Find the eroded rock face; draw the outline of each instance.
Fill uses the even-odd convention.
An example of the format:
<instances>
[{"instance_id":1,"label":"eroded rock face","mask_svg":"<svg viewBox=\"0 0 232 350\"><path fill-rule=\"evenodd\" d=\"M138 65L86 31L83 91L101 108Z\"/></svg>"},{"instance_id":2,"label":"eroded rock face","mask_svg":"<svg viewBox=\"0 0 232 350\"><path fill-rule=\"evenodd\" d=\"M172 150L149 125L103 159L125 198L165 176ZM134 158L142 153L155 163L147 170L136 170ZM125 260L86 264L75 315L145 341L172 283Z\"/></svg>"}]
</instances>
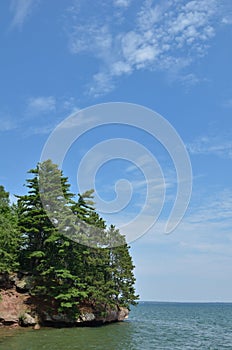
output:
<instances>
[{"instance_id":1,"label":"eroded rock face","mask_svg":"<svg viewBox=\"0 0 232 350\"><path fill-rule=\"evenodd\" d=\"M0 294L1 294L0 299L0 321L3 325L7 325L18 324L20 315L22 315L26 312L27 308L26 302L29 296L30 295L24 295L19 293L14 289L9 289L7 290L2 290Z\"/></svg>"},{"instance_id":2,"label":"eroded rock face","mask_svg":"<svg viewBox=\"0 0 232 350\"><path fill-rule=\"evenodd\" d=\"M113 322L122 321L128 317L129 312L127 308L119 307L115 307L115 309L109 309L107 310L105 315L103 316L98 316L97 315L96 320L101 321L104 323L109 323Z\"/></svg>"},{"instance_id":3,"label":"eroded rock face","mask_svg":"<svg viewBox=\"0 0 232 350\"><path fill-rule=\"evenodd\" d=\"M120 307L108 308L103 311L97 310L89 305L82 305L80 308L80 316L76 319L71 318L64 314L57 312L56 307L51 307L51 305L46 305L43 301L30 296L30 295L27 291L31 282L31 278L28 276L24 276L20 279L16 274L9 277L8 279L2 276L0 290L0 325L18 325L26 327L29 326L35 326L34 328L39 329L39 324L51 326L71 326L96 325L120 321L122 321L128 317L129 312L127 308Z\"/></svg>"},{"instance_id":4,"label":"eroded rock face","mask_svg":"<svg viewBox=\"0 0 232 350\"><path fill-rule=\"evenodd\" d=\"M81 313L81 314L75 322L78 323L88 322L92 322L96 321L96 317L93 312L85 312Z\"/></svg>"},{"instance_id":5,"label":"eroded rock face","mask_svg":"<svg viewBox=\"0 0 232 350\"><path fill-rule=\"evenodd\" d=\"M19 324L22 326L26 327L30 326L34 326L34 325L38 324L38 318L36 314L34 317L30 314L26 312L20 316L19 319Z\"/></svg>"},{"instance_id":6,"label":"eroded rock face","mask_svg":"<svg viewBox=\"0 0 232 350\"><path fill-rule=\"evenodd\" d=\"M114 309L108 309L107 311L100 313L91 307L85 307L85 305L82 309L80 306L80 316L76 319L71 319L63 314L52 314L47 312L43 312L41 319L44 324L49 325L49 324L54 326L59 324L79 326L84 325L98 325L108 323L116 322L125 320L128 316L129 312L127 308L117 307Z\"/></svg>"},{"instance_id":7,"label":"eroded rock face","mask_svg":"<svg viewBox=\"0 0 232 350\"><path fill-rule=\"evenodd\" d=\"M18 291L27 292L31 290L32 288L32 286L33 280L31 276L25 276L21 279L17 278L15 280L15 284L16 288Z\"/></svg>"},{"instance_id":8,"label":"eroded rock face","mask_svg":"<svg viewBox=\"0 0 232 350\"><path fill-rule=\"evenodd\" d=\"M118 321L123 321L128 318L129 314L129 310L128 309L124 307L120 307L119 310L118 317Z\"/></svg>"},{"instance_id":9,"label":"eroded rock face","mask_svg":"<svg viewBox=\"0 0 232 350\"><path fill-rule=\"evenodd\" d=\"M40 317L40 321L41 323L46 325L47 326L51 325L52 326L66 325L70 325L74 323L74 320L67 316L67 315L60 313L59 314L55 313L55 311L54 309L54 313L50 312L48 313L47 311L41 310Z\"/></svg>"}]
</instances>

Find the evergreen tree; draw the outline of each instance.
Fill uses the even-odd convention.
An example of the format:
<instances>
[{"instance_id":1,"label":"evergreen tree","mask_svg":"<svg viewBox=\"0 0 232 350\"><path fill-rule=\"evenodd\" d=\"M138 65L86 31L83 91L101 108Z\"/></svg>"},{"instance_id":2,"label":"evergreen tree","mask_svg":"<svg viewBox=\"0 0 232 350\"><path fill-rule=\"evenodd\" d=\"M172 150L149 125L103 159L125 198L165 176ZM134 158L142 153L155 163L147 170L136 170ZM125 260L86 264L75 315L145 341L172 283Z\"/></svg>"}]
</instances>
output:
<instances>
[{"instance_id":1,"label":"evergreen tree","mask_svg":"<svg viewBox=\"0 0 232 350\"><path fill-rule=\"evenodd\" d=\"M133 272L134 267L129 252L129 248L125 241L125 237L121 235L119 231L112 224L106 231L106 225L103 219L95 211L93 199L93 189L79 196L79 200L75 206L75 212L78 217L94 227L95 243L98 242L98 247L81 247L82 251L83 259L82 263L83 269L82 275L86 285L89 301L98 306L115 305L120 305L129 307L130 304L135 304L138 297L135 293L134 285L135 279Z\"/></svg>"},{"instance_id":2,"label":"evergreen tree","mask_svg":"<svg viewBox=\"0 0 232 350\"><path fill-rule=\"evenodd\" d=\"M109 265L109 282L108 282L111 287L110 292L109 299L113 299L117 304L128 307L128 308L132 305L136 304L136 300L138 300L139 296L135 294L135 290L134 286L135 282L135 278L133 273L134 267L129 251L129 247L126 242L125 237L120 234L119 230L115 228L112 224L107 230L108 240L111 244L111 247L108 249L110 258ZM117 243L115 246L115 242Z\"/></svg>"},{"instance_id":3,"label":"evergreen tree","mask_svg":"<svg viewBox=\"0 0 232 350\"><path fill-rule=\"evenodd\" d=\"M20 257L21 259L21 265L24 270L36 276L40 273L39 269L41 261L44 256L44 248L46 239L56 232L52 223L49 219L46 212L43 207L40 196L39 189L38 172L39 174L39 164L35 169L31 169L28 173L35 175L32 179L27 179L26 182L27 182L28 194L20 196L18 196L19 220L19 227L24 238Z\"/></svg>"},{"instance_id":4,"label":"evergreen tree","mask_svg":"<svg viewBox=\"0 0 232 350\"><path fill-rule=\"evenodd\" d=\"M79 270L79 275L85 286L85 290L88 297L88 302L95 306L98 304L102 304L106 302L105 295L103 291L104 282L104 270L108 262L108 254L104 249L100 248L105 245L105 240L106 236L105 233L106 225L104 221L95 210L93 199L93 190L89 190L81 195L79 193L79 200L71 207L78 221L82 223L81 225L83 232L84 238L82 242L86 242L86 245L80 244L78 249L82 258L81 265L81 270Z\"/></svg>"},{"instance_id":5,"label":"evergreen tree","mask_svg":"<svg viewBox=\"0 0 232 350\"><path fill-rule=\"evenodd\" d=\"M9 193L5 191L4 187L0 185L0 273L9 273L17 270L19 266L18 260L18 256L20 245L20 236L19 231L17 225L17 215L15 206L10 206Z\"/></svg>"},{"instance_id":6,"label":"evergreen tree","mask_svg":"<svg viewBox=\"0 0 232 350\"><path fill-rule=\"evenodd\" d=\"M78 296L77 286L78 280L72 274L69 268L70 257L68 255L70 251L71 241L60 232L58 228L62 225L62 217L60 209L65 210L66 200L70 200L72 195L69 191L69 184L58 167L49 160L38 165L36 168L29 171L35 177L27 180L28 194L23 196L18 196L18 204L20 209L19 224L21 231L25 238L21 255L21 264L25 270L34 275L34 286L33 293L57 299L61 308L70 307L74 306L68 300ZM62 189L64 195L61 195L60 188Z\"/></svg>"},{"instance_id":7,"label":"evergreen tree","mask_svg":"<svg viewBox=\"0 0 232 350\"><path fill-rule=\"evenodd\" d=\"M105 222L95 210L92 189L79 196L77 202L74 201L67 179L54 163L49 160L40 164L28 172L34 176L27 180L28 194L18 197L19 219L19 225L21 233L24 238L20 252L20 266L34 277L34 286L31 292L57 301L60 310L66 313L78 313L78 304L87 302L98 308L105 308L110 305L122 305L127 306L135 301L137 297L134 292L134 286L133 264L124 238L112 225L107 231ZM115 244L120 246L112 248Z\"/></svg>"},{"instance_id":8,"label":"evergreen tree","mask_svg":"<svg viewBox=\"0 0 232 350\"><path fill-rule=\"evenodd\" d=\"M6 192L3 186L1 184L0 187L0 210L2 214L5 210L8 211L10 205L9 202L10 204L9 197L9 192Z\"/></svg>"}]
</instances>

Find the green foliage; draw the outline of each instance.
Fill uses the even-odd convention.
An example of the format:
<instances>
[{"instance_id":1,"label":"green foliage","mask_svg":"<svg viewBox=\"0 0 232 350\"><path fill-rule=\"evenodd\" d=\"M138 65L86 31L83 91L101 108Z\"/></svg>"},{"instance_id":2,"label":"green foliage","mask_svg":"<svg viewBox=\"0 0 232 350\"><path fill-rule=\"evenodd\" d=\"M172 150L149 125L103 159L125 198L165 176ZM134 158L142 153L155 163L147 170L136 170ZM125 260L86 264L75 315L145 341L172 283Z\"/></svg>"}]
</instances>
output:
<instances>
[{"instance_id":1,"label":"green foliage","mask_svg":"<svg viewBox=\"0 0 232 350\"><path fill-rule=\"evenodd\" d=\"M18 259L18 254L20 246L20 236L17 223L17 214L16 207L10 205L9 197L9 193L5 191L4 187L0 185L0 273L9 273L17 270L19 266Z\"/></svg>"},{"instance_id":2,"label":"green foliage","mask_svg":"<svg viewBox=\"0 0 232 350\"><path fill-rule=\"evenodd\" d=\"M133 273L133 265L125 239L113 225L107 228L104 221L95 210L93 199L93 190L87 191L78 197L77 201L74 200L74 195L69 191L70 187L68 180L62 173L49 159L28 172L33 176L25 181L28 191L26 195L18 196L17 212L18 216L18 222L10 218L11 226L15 221L15 235L9 228L9 246L5 254L5 261L11 270L10 257L7 261L6 254L10 254L18 267L18 254L13 257L10 247L14 250L18 243L14 238L19 229L22 238L20 242L19 257L20 269L32 275L34 281L31 293L57 302L59 311L77 316L79 305L86 302L104 311L108 306L128 306L136 302L137 297L134 288L135 279ZM3 208L8 209L12 216L12 211L8 206L8 193L0 190L0 202ZM80 238L86 245L79 244ZM49 209L49 217L47 211L43 208Z\"/></svg>"}]
</instances>

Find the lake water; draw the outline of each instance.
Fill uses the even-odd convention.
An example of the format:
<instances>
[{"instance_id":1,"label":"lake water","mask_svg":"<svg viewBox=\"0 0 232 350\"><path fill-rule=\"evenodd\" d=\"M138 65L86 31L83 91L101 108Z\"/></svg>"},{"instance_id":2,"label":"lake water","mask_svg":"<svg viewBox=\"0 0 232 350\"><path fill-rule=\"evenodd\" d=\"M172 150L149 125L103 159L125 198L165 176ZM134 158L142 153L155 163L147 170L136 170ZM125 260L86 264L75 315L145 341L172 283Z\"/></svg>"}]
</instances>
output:
<instances>
[{"instance_id":1,"label":"lake water","mask_svg":"<svg viewBox=\"0 0 232 350\"><path fill-rule=\"evenodd\" d=\"M228 349L232 350L232 304L223 304L171 303L161 303L141 302L138 306L132 308L129 319L123 322L95 328L73 328L59 329L45 328L38 331L30 329L0 329L0 350L84 350L92 349L97 350L145 350L149 349L166 350L184 349L219 350Z\"/></svg>"}]
</instances>

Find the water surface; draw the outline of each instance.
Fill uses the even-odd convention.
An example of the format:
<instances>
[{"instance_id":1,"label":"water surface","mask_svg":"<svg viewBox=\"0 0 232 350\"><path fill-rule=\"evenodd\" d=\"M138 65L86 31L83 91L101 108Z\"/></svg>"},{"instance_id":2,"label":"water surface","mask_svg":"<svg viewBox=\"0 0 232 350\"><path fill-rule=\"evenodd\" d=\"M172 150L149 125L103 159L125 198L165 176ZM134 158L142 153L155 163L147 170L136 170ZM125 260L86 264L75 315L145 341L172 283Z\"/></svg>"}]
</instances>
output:
<instances>
[{"instance_id":1,"label":"water surface","mask_svg":"<svg viewBox=\"0 0 232 350\"><path fill-rule=\"evenodd\" d=\"M0 329L0 350L74 350L78 349L85 350L89 349L102 350L145 350L150 349L165 350L188 349L215 350L228 349L232 350L232 304L163 303L158 303L142 302L137 307L133 307L128 321L95 328L70 328L62 329L44 328L37 331L30 329Z\"/></svg>"}]
</instances>

